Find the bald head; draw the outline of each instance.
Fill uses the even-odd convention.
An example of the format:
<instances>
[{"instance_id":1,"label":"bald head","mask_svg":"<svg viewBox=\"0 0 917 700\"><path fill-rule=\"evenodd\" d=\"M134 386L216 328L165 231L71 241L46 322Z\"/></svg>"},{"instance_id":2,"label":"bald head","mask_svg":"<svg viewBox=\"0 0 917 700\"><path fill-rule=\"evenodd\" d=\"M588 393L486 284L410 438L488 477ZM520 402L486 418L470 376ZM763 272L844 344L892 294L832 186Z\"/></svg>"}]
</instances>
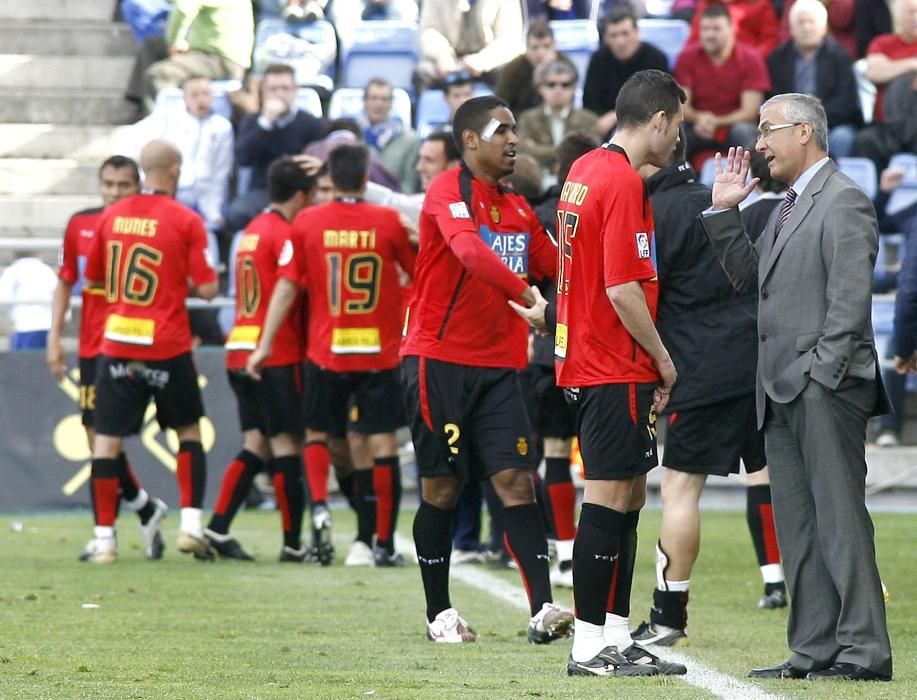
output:
<instances>
[{"instance_id":1,"label":"bald head","mask_svg":"<svg viewBox=\"0 0 917 700\"><path fill-rule=\"evenodd\" d=\"M146 144L141 152L139 162L141 169L147 174L157 171L167 171L173 168L181 166L182 157L180 152L175 145L165 139L155 139Z\"/></svg>"}]
</instances>

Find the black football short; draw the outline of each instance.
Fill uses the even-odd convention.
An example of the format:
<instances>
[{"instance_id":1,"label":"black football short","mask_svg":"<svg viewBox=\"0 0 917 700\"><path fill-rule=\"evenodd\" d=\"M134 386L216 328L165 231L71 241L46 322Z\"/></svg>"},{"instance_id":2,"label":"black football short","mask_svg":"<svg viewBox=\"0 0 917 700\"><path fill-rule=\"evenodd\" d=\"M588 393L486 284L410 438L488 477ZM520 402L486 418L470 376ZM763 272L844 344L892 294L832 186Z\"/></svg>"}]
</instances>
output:
<instances>
[{"instance_id":1,"label":"black football short","mask_svg":"<svg viewBox=\"0 0 917 700\"><path fill-rule=\"evenodd\" d=\"M362 432L368 435L394 432L404 424L401 411L397 406L402 402L397 369L354 372L336 372L324 369L308 361L305 367L304 395L305 423L308 428L338 437L346 435L347 426L354 409Z\"/></svg>"},{"instance_id":2,"label":"black football short","mask_svg":"<svg viewBox=\"0 0 917 700\"><path fill-rule=\"evenodd\" d=\"M91 358L79 358L78 364L80 377L79 392L79 405L81 412L81 419L82 425L88 428L93 428L96 402L96 392L95 385L99 355Z\"/></svg>"},{"instance_id":3,"label":"black football short","mask_svg":"<svg viewBox=\"0 0 917 700\"><path fill-rule=\"evenodd\" d=\"M539 438L572 439L576 434L576 408L566 401L563 390L556 385L554 368L536 365L530 365L519 375L534 430Z\"/></svg>"},{"instance_id":4,"label":"black football short","mask_svg":"<svg viewBox=\"0 0 917 700\"><path fill-rule=\"evenodd\" d=\"M408 422L404 407L403 392L401 381L401 370L400 366L392 370L394 374L395 381L391 385L393 405L390 407L394 414L391 420L398 424L396 429L407 426ZM357 402L356 397L352 397L349 406L346 427L346 431L354 431L365 435L370 434L369 427L364 419L364 413ZM333 435L337 437L344 437L344 435Z\"/></svg>"},{"instance_id":5,"label":"black football short","mask_svg":"<svg viewBox=\"0 0 917 700\"><path fill-rule=\"evenodd\" d=\"M641 476L658 465L655 412L653 408L653 393L657 383L632 384L607 384L581 388L577 394L579 446L584 466L584 475L587 480L623 480Z\"/></svg>"},{"instance_id":6,"label":"black football short","mask_svg":"<svg viewBox=\"0 0 917 700\"><path fill-rule=\"evenodd\" d=\"M205 415L197 373L190 352L165 360L134 360L101 356L97 367L95 429L98 434L121 437L139 433L151 398L155 401L157 421L162 429L178 428L196 423Z\"/></svg>"},{"instance_id":7,"label":"black football short","mask_svg":"<svg viewBox=\"0 0 917 700\"><path fill-rule=\"evenodd\" d=\"M464 480L475 479L482 480L509 468L532 469L536 467L530 426L517 375L513 369L476 367L456 364L426 358L406 357L402 365L402 377L407 412L420 475L430 477L456 474Z\"/></svg>"},{"instance_id":8,"label":"black football short","mask_svg":"<svg viewBox=\"0 0 917 700\"><path fill-rule=\"evenodd\" d=\"M301 363L263 368L260 381L254 379L243 370L227 370L229 383L236 397L241 430L245 431L257 429L270 438L283 433L301 437L303 430L301 388Z\"/></svg>"},{"instance_id":9,"label":"black football short","mask_svg":"<svg viewBox=\"0 0 917 700\"><path fill-rule=\"evenodd\" d=\"M684 472L723 476L739 472L741 459L747 474L761 470L767 463L765 455L763 432L757 429L755 398L753 394L705 406L669 414L665 438L664 465L668 468Z\"/></svg>"}]
</instances>

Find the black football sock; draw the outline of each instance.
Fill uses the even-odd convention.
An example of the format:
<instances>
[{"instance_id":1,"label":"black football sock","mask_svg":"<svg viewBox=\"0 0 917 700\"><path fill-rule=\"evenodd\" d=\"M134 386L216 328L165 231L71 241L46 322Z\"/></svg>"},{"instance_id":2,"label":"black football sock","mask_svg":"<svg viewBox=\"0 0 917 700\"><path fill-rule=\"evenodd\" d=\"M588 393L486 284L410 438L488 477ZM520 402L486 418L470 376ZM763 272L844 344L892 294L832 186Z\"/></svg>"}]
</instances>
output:
<instances>
[{"instance_id":1,"label":"black football sock","mask_svg":"<svg viewBox=\"0 0 917 700\"><path fill-rule=\"evenodd\" d=\"M301 534L303 517L305 509L305 491L304 472L300 456L296 455L273 458L270 465L276 498L281 517L284 545L297 551L301 546Z\"/></svg>"},{"instance_id":2,"label":"black football sock","mask_svg":"<svg viewBox=\"0 0 917 700\"><path fill-rule=\"evenodd\" d=\"M338 486L341 493L346 499L351 509L356 513L357 509L355 494L355 472L351 472L347 475L342 477L337 477Z\"/></svg>"},{"instance_id":3,"label":"black football sock","mask_svg":"<svg viewBox=\"0 0 917 700\"><path fill-rule=\"evenodd\" d=\"M120 470L119 476L121 491L121 498L125 501L135 510L141 523L145 525L155 512L155 506L148 494L142 487L127 458L123 451L119 454Z\"/></svg>"},{"instance_id":4,"label":"black football sock","mask_svg":"<svg viewBox=\"0 0 917 700\"><path fill-rule=\"evenodd\" d=\"M662 625L675 629L684 630L687 625L687 606L689 598L689 591L661 591L655 588L653 596L653 605L650 612L650 621L655 625Z\"/></svg>"},{"instance_id":5,"label":"black football sock","mask_svg":"<svg viewBox=\"0 0 917 700\"><path fill-rule=\"evenodd\" d=\"M597 504L583 503L573 549L574 596L577 619L599 626L605 626L609 595L619 552L621 536L625 527L626 514Z\"/></svg>"},{"instance_id":6,"label":"black football sock","mask_svg":"<svg viewBox=\"0 0 917 700\"><path fill-rule=\"evenodd\" d=\"M449 572L452 547L453 509L446 510L438 508L421 499L413 524L412 532L425 593L427 620L432 623L437 614L451 607L449 592Z\"/></svg>"},{"instance_id":7,"label":"black football sock","mask_svg":"<svg viewBox=\"0 0 917 700\"><path fill-rule=\"evenodd\" d=\"M373 482L376 499L376 544L384 549L390 554L394 554L394 543L401 498L401 477L399 460L397 456L374 459Z\"/></svg>"},{"instance_id":8,"label":"black football sock","mask_svg":"<svg viewBox=\"0 0 917 700\"><path fill-rule=\"evenodd\" d=\"M747 487L747 502L746 515L759 566L763 566L780 563L780 553L775 530L770 486L766 484Z\"/></svg>"},{"instance_id":9,"label":"black football sock","mask_svg":"<svg viewBox=\"0 0 917 700\"><path fill-rule=\"evenodd\" d=\"M547 545L542 518L537 505L534 503L505 507L504 512L505 533L504 540L507 551L518 564L528 598L532 616L540 611L544 603L552 603Z\"/></svg>"},{"instance_id":10,"label":"black football sock","mask_svg":"<svg viewBox=\"0 0 917 700\"><path fill-rule=\"evenodd\" d=\"M253 453L243 449L236 456L227 467L222 480L218 497L213 510L212 516L208 525L208 529L218 534L227 534L231 523L246 498L256 474L264 468L264 464L260 458Z\"/></svg>"},{"instance_id":11,"label":"black football sock","mask_svg":"<svg viewBox=\"0 0 917 700\"><path fill-rule=\"evenodd\" d=\"M201 443L197 441L182 441L179 446L176 475L178 482L181 508L189 508L202 509L206 482L206 458Z\"/></svg>"},{"instance_id":12,"label":"black football sock","mask_svg":"<svg viewBox=\"0 0 917 700\"><path fill-rule=\"evenodd\" d=\"M620 540L616 573L609 597L608 611L615 615L625 618L629 617L631 592L637 551L637 528L640 510L625 513Z\"/></svg>"},{"instance_id":13,"label":"black football sock","mask_svg":"<svg viewBox=\"0 0 917 700\"><path fill-rule=\"evenodd\" d=\"M373 488L373 469L355 470L355 496L357 504L357 540L371 546L376 524L376 509L375 496Z\"/></svg>"}]
</instances>

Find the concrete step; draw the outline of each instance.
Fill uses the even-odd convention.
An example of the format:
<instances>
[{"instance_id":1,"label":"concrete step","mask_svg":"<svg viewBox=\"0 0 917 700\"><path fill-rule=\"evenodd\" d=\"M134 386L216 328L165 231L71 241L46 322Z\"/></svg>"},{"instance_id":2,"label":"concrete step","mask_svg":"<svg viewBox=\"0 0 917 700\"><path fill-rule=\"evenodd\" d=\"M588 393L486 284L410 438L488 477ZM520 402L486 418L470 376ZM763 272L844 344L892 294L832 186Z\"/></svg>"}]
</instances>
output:
<instances>
[{"instance_id":1,"label":"concrete step","mask_svg":"<svg viewBox=\"0 0 917 700\"><path fill-rule=\"evenodd\" d=\"M99 195L1 195L0 200L0 222L11 228L18 227L17 236L29 237L37 234L46 235L49 229L58 230L57 237L63 231L71 215L77 211L99 205L100 201Z\"/></svg>"},{"instance_id":2,"label":"concrete step","mask_svg":"<svg viewBox=\"0 0 917 700\"><path fill-rule=\"evenodd\" d=\"M15 54L85 56L122 56L133 57L137 49L137 45L128 26L122 23L75 21L70 22L25 20L9 21L4 19L0 27L0 46L5 54Z\"/></svg>"},{"instance_id":3,"label":"concrete step","mask_svg":"<svg viewBox=\"0 0 917 700\"><path fill-rule=\"evenodd\" d=\"M116 0L25 0L0 0L0 17L12 20L82 20L109 21L113 18L116 4Z\"/></svg>"},{"instance_id":4,"label":"concrete step","mask_svg":"<svg viewBox=\"0 0 917 700\"><path fill-rule=\"evenodd\" d=\"M7 88L41 86L45 88L122 89L126 86L133 64L133 58L125 56L76 56L16 54L0 53L0 81Z\"/></svg>"},{"instance_id":5,"label":"concrete step","mask_svg":"<svg viewBox=\"0 0 917 700\"><path fill-rule=\"evenodd\" d=\"M98 192L97 165L84 163L71 159L30 159L13 158L0 160L0 194L23 195L56 194L91 195Z\"/></svg>"},{"instance_id":6,"label":"concrete step","mask_svg":"<svg viewBox=\"0 0 917 700\"><path fill-rule=\"evenodd\" d=\"M110 124L131 112L130 106L123 98L123 86L104 89L50 88L43 85L39 88L0 88L0 123L106 124Z\"/></svg>"},{"instance_id":7,"label":"concrete step","mask_svg":"<svg viewBox=\"0 0 917 700\"><path fill-rule=\"evenodd\" d=\"M0 124L0 158L71 158L86 162L98 163L112 154L113 140L120 127L84 125L56 124Z\"/></svg>"},{"instance_id":8,"label":"concrete step","mask_svg":"<svg viewBox=\"0 0 917 700\"><path fill-rule=\"evenodd\" d=\"M22 239L35 240L35 250L56 252L59 248L59 244L63 236L64 228L54 227L30 227L26 229L6 223L0 227L0 260L2 260L2 254L16 247L9 244L14 243L18 246ZM89 206L99 206L101 202L100 198L95 204ZM76 213L79 209L69 213Z\"/></svg>"}]
</instances>

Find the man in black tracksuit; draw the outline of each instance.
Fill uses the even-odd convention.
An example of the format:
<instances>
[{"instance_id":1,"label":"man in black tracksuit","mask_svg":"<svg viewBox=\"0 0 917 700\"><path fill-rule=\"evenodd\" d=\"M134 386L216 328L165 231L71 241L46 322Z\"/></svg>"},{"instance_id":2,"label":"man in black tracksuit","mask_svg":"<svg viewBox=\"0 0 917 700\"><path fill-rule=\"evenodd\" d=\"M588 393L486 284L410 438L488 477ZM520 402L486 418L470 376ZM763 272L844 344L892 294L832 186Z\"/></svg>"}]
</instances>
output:
<instances>
[{"instance_id":1,"label":"man in black tracksuit","mask_svg":"<svg viewBox=\"0 0 917 700\"><path fill-rule=\"evenodd\" d=\"M726 476L739 471L740 459L744 463L750 486L748 493L748 521L767 587L758 607L785 606L785 591L770 506L770 492L766 476L763 436L757 431L754 400L756 361L756 293L740 294L732 286L711 250L696 217L711 205L711 191L701 184L682 154L670 168L640 173L646 178L654 212L657 268L661 280L657 329L676 366L679 376L667 408L667 422L662 483L663 521L657 551L657 583L649 619L633 633L635 641L669 646L686 642L687 607L690 572L698 554L700 537L699 498L708 475Z\"/></svg>"}]
</instances>

